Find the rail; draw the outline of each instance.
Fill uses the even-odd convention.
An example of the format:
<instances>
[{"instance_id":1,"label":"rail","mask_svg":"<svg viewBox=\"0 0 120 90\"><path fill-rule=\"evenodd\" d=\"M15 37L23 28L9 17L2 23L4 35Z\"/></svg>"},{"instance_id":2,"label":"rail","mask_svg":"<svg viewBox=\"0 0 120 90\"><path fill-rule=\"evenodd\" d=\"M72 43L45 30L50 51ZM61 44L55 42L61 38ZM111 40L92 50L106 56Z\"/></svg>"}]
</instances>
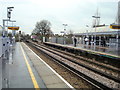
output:
<instances>
[{"instance_id":1,"label":"rail","mask_svg":"<svg viewBox=\"0 0 120 90\"><path fill-rule=\"evenodd\" d=\"M57 60L57 62L61 63L63 65L76 73L76 71L78 75L81 74L79 75L83 75L81 76L87 78L88 81L92 83L93 83L101 88L105 88L103 89L108 88L110 89L111 88L105 85L100 82L97 81L90 77L86 75L85 75L78 70L77 70L73 67L72 67L68 64L66 64L60 60L63 59L68 60L76 65L77 64L79 66L81 66L88 69L89 70L90 70L99 74L106 77L106 78L113 79L111 80L115 81L119 83L120 82L117 78L116 80L115 77L112 77L106 74L100 72L96 70L91 68L91 67L86 66L75 61L70 60L69 58L65 58L65 56L61 55L54 51L51 50L53 49L49 49L44 46L36 44L31 42L32 43L32 47L33 46L41 51L49 56L50 57L55 59L53 60Z\"/></svg>"}]
</instances>

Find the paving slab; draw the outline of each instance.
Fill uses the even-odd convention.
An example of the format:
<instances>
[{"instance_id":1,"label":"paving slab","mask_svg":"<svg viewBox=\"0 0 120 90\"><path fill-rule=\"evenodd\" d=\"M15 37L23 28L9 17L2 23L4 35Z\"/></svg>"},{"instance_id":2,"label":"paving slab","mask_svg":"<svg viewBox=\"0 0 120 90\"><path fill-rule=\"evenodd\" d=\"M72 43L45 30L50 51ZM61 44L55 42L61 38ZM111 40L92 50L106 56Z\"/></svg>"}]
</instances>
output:
<instances>
[{"instance_id":1,"label":"paving slab","mask_svg":"<svg viewBox=\"0 0 120 90\"><path fill-rule=\"evenodd\" d=\"M25 62L25 58L24 59L23 53L21 49L21 45L19 42L15 44L17 45L14 46L15 50L12 52L10 53L13 53L12 58L12 62L14 63L9 63L9 88L34 88L34 86L32 80L30 76L30 74L28 70L27 66ZM28 56L25 54L25 57L26 57L33 72L35 77L36 78L40 88L46 88L46 87L43 82L41 78L39 76L37 72L34 68Z\"/></svg>"},{"instance_id":2,"label":"paving slab","mask_svg":"<svg viewBox=\"0 0 120 90\"><path fill-rule=\"evenodd\" d=\"M69 83L62 78L59 74L54 71L56 70L54 70L46 63L38 56L24 43L21 43L22 46L27 55L30 59L33 64L33 65L38 73L40 77L43 81L45 84L47 88L73 88Z\"/></svg>"}]
</instances>

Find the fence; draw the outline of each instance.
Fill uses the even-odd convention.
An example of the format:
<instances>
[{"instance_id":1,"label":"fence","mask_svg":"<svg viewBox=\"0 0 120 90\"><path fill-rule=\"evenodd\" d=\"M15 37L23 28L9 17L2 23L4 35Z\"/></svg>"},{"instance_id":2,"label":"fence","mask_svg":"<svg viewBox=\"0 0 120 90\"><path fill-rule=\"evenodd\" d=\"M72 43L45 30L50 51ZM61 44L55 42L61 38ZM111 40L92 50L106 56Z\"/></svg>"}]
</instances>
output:
<instances>
[{"instance_id":1,"label":"fence","mask_svg":"<svg viewBox=\"0 0 120 90\"><path fill-rule=\"evenodd\" d=\"M50 37L48 41L53 43L66 44L73 44L73 42L72 38L64 37Z\"/></svg>"}]
</instances>

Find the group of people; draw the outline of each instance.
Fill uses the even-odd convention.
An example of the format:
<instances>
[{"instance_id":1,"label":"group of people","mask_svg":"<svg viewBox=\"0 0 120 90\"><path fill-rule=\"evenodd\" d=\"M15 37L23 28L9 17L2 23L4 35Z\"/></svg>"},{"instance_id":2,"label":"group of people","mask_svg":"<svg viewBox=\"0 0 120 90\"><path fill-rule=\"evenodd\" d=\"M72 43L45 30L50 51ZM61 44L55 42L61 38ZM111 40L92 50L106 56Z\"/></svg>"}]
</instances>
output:
<instances>
[{"instance_id":1,"label":"group of people","mask_svg":"<svg viewBox=\"0 0 120 90\"><path fill-rule=\"evenodd\" d=\"M75 48L77 45L77 38L75 37L73 37L73 42ZM104 39L101 41L101 44L104 48L106 45L106 40ZM86 43L86 42L90 41L87 39L89 38L85 38L85 45ZM94 43L96 43L95 41Z\"/></svg>"}]
</instances>

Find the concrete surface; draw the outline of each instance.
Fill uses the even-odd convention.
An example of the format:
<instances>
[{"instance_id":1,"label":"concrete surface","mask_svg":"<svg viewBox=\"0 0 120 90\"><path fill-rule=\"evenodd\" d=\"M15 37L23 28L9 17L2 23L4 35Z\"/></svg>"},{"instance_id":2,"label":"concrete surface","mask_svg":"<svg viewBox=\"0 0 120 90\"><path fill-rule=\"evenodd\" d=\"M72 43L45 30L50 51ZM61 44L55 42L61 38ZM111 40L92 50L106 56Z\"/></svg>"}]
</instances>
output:
<instances>
[{"instance_id":1,"label":"concrete surface","mask_svg":"<svg viewBox=\"0 0 120 90\"><path fill-rule=\"evenodd\" d=\"M34 86L30 76L30 72L29 74L28 69L24 59L26 59L23 56L23 54L21 50L21 46L20 43L16 43L15 46L11 46L10 49L9 60L4 60L2 63L2 76L3 74L2 80L3 78L2 83L2 88L34 88ZM46 88L46 87L43 82L41 78L39 76L37 72L32 65L32 64L27 56L28 55L25 55L28 61L33 72L36 79L37 79L37 83L38 83L40 88Z\"/></svg>"},{"instance_id":2,"label":"concrete surface","mask_svg":"<svg viewBox=\"0 0 120 90\"><path fill-rule=\"evenodd\" d=\"M36 54L32 52L30 48L28 48L28 46L23 43L22 42L22 47L23 47L27 55L31 60L32 63L33 61L33 64L36 70L41 78L45 84L47 88L73 88L70 84L61 77L57 74L59 73L57 73L46 63L42 60L39 56L35 55Z\"/></svg>"}]
</instances>

